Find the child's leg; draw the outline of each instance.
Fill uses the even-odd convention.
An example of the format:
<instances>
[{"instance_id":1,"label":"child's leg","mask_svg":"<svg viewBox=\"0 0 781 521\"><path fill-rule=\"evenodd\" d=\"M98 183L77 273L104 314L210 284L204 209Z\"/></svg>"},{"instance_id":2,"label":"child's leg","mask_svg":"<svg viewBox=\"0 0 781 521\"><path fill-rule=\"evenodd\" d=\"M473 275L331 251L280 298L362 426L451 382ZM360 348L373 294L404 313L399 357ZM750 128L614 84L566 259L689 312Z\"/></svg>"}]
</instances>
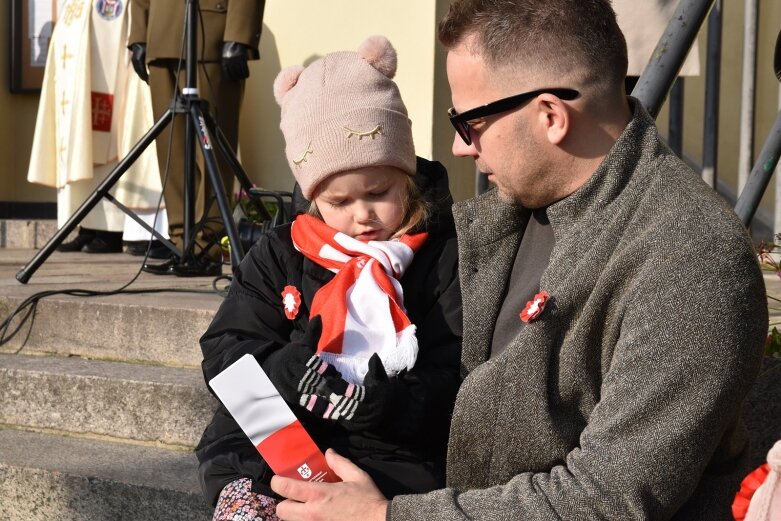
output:
<instances>
[{"instance_id":1,"label":"child's leg","mask_svg":"<svg viewBox=\"0 0 781 521\"><path fill-rule=\"evenodd\" d=\"M251 491L251 479L243 478L230 483L221 491L213 517L213 521L280 521L275 513L276 499L260 494Z\"/></svg>"}]
</instances>

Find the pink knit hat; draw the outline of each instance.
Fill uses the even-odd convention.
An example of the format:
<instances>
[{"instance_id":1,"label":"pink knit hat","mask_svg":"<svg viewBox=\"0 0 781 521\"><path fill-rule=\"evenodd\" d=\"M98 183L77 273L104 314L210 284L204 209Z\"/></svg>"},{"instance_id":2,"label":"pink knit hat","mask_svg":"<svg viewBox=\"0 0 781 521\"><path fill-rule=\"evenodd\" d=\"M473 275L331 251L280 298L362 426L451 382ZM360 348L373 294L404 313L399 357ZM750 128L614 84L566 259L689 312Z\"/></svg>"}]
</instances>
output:
<instances>
[{"instance_id":1,"label":"pink knit hat","mask_svg":"<svg viewBox=\"0 0 781 521\"><path fill-rule=\"evenodd\" d=\"M274 95L281 108L281 127L286 143L286 156L293 174L307 200L311 200L317 185L329 176L345 171L370 166L394 166L411 175L415 172L416 161L410 121L396 84L392 81L397 67L396 51L385 36L374 36L367 39L356 52L337 52L328 54L312 63L308 67L294 66L281 70L274 82Z\"/></svg>"}]
</instances>

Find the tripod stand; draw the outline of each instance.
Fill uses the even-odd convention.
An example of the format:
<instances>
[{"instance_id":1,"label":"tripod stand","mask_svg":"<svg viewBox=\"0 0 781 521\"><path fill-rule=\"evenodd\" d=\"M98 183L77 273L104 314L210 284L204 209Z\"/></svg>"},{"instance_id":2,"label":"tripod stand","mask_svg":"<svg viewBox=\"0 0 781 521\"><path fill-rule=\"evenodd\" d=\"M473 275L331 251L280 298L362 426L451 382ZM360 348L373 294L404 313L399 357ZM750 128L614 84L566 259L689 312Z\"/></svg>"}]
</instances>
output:
<instances>
[{"instance_id":1,"label":"tripod stand","mask_svg":"<svg viewBox=\"0 0 781 521\"><path fill-rule=\"evenodd\" d=\"M237 267L244 253L233 218L229 202L219 172L214 146L218 148L244 190L250 191L252 184L235 155L228 141L206 109L206 103L199 98L196 65L198 0L182 0L186 2L185 13L185 68L186 84L181 93L177 93L170 107L135 145L56 233L16 275L17 281L26 284L34 273L96 205L102 198L106 198L150 233L178 256L182 265L190 262L194 255L195 231L195 144L197 139L204 161L205 181L211 184L222 220L231 245L230 253L232 270ZM181 251L112 196L109 191L144 151L174 119L176 114L183 114L186 120L185 133L184 220L184 244ZM263 206L260 212L268 214Z\"/></svg>"}]
</instances>

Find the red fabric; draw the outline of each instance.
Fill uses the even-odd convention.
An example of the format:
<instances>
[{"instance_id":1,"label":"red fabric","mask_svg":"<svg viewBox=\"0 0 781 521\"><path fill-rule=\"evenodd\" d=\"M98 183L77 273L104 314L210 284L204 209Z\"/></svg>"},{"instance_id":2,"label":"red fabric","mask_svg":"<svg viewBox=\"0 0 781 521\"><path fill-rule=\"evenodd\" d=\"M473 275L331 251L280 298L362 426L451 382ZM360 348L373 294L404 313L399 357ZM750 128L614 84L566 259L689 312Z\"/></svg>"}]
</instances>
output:
<instances>
[{"instance_id":1,"label":"red fabric","mask_svg":"<svg viewBox=\"0 0 781 521\"><path fill-rule=\"evenodd\" d=\"M113 115L113 95L107 93L91 92L92 118L92 129L95 131L110 132Z\"/></svg>"},{"instance_id":2,"label":"red fabric","mask_svg":"<svg viewBox=\"0 0 781 521\"><path fill-rule=\"evenodd\" d=\"M292 423L274 432L258 444L256 448L274 472L278 475L306 481L327 482L337 482L341 479L328 467L324 456L299 421L297 420Z\"/></svg>"},{"instance_id":3,"label":"red fabric","mask_svg":"<svg viewBox=\"0 0 781 521\"><path fill-rule=\"evenodd\" d=\"M743 521L746 517L751 499L756 491L762 484L765 480L770 472L770 468L768 464L763 464L745 477L741 483L740 489L737 494L732 505L732 512L736 521Z\"/></svg>"},{"instance_id":4,"label":"red fabric","mask_svg":"<svg viewBox=\"0 0 781 521\"><path fill-rule=\"evenodd\" d=\"M301 294L295 286L287 285L283 290L281 294L282 298L283 307L286 317L290 320L294 320L298 313L301 302Z\"/></svg>"}]
</instances>

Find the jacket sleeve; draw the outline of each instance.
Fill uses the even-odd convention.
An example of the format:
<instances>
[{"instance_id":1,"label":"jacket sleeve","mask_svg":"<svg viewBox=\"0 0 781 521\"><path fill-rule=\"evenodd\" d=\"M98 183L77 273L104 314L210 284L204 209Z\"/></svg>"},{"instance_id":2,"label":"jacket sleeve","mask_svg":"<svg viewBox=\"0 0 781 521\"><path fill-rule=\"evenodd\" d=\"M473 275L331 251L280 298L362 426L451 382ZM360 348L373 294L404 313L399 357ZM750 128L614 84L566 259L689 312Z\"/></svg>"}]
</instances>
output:
<instances>
[{"instance_id":1,"label":"jacket sleeve","mask_svg":"<svg viewBox=\"0 0 781 521\"><path fill-rule=\"evenodd\" d=\"M241 43L249 47L253 50L255 55L257 55L261 31L261 26L265 4L265 0L230 0L228 6L223 41L231 41Z\"/></svg>"},{"instance_id":2,"label":"jacket sleeve","mask_svg":"<svg viewBox=\"0 0 781 521\"><path fill-rule=\"evenodd\" d=\"M209 327L200 340L203 356L202 369L207 382L245 354L252 354L261 361L271 352L288 343L294 324L284 316L281 298L281 289L287 278L287 268L292 252L282 244L274 233L266 233L243 259L235 274L228 293Z\"/></svg>"},{"instance_id":3,"label":"jacket sleeve","mask_svg":"<svg viewBox=\"0 0 781 521\"><path fill-rule=\"evenodd\" d=\"M648 254L627 277L629 296L609 367L603 367L601 396L579 437L579 444L560 463L546 472L524 472L490 488L461 491L449 488L422 495L397 496L392 502L387 519L421 520L488 519L498 520L605 519L671 519L699 487L710 488L702 476L720 474L719 468L706 468L717 449L738 458L741 448L724 446L740 412L740 405L758 372L767 326L767 311L763 280L748 242L733 229L708 236L692 237L677 231L686 247ZM504 442L522 444L512 433L503 433ZM486 437L500 435L484 425ZM468 377L460 394L470 392ZM710 497L724 497L709 489Z\"/></svg>"},{"instance_id":4,"label":"jacket sleeve","mask_svg":"<svg viewBox=\"0 0 781 521\"><path fill-rule=\"evenodd\" d=\"M433 295L429 305L419 311L420 316L413 320L416 324L419 349L418 359L413 369L395 379L394 399L382 432L394 434L398 439L438 447L445 447L455 398L460 382L460 360L462 333L462 316L460 287L458 275L457 243L454 237L434 245L435 268L427 268L426 284L421 285L417 295L405 295L405 301L409 297L425 301L427 295Z\"/></svg>"},{"instance_id":5,"label":"jacket sleeve","mask_svg":"<svg viewBox=\"0 0 781 521\"><path fill-rule=\"evenodd\" d=\"M149 0L130 0L129 10L130 20L130 26L127 44L128 46L134 43L145 43L147 40L147 28L149 9Z\"/></svg>"}]
</instances>

